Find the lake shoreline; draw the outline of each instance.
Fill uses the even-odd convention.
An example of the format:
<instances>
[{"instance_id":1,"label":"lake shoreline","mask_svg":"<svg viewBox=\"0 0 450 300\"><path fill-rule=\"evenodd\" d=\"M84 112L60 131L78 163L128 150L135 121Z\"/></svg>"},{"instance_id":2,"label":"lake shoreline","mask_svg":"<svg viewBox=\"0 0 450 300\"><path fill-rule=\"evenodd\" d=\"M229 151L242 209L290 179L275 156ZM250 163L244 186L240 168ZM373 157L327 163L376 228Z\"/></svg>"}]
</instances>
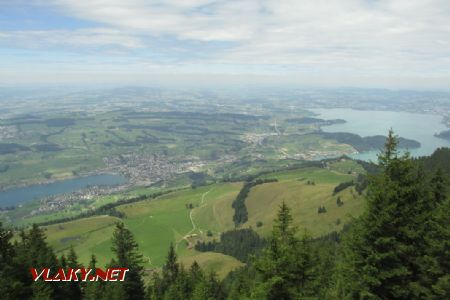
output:
<instances>
[{"instance_id":1,"label":"lake shoreline","mask_svg":"<svg viewBox=\"0 0 450 300\"><path fill-rule=\"evenodd\" d=\"M92 171L80 174L76 176L65 176L52 179L45 180L41 180L34 182L27 182L11 185L0 185L0 193L15 189L31 187L32 186L38 186L51 184L63 181L83 178L86 177L104 175L113 175L125 177L124 175L117 172L99 171Z\"/></svg>"},{"instance_id":2,"label":"lake shoreline","mask_svg":"<svg viewBox=\"0 0 450 300\"><path fill-rule=\"evenodd\" d=\"M388 130L392 128L395 134L406 139L414 140L420 143L421 147L415 148L411 147L403 150L408 150L413 157L417 157L431 155L437 148L444 147L450 147L450 142L436 137L433 135L446 129L446 125L443 121L443 116L438 114L416 113L394 111L372 110L359 110L344 108L323 108L321 109L309 109L313 114L319 118L326 119L343 119L347 121L346 123L329 125L321 127L324 132L333 133L342 132L356 134L362 137L367 137L379 135L387 136ZM356 155L350 156L355 159L369 160L376 161L379 151L374 150L363 151Z\"/></svg>"},{"instance_id":3,"label":"lake shoreline","mask_svg":"<svg viewBox=\"0 0 450 300\"><path fill-rule=\"evenodd\" d=\"M121 186L126 187L129 185L129 180L122 175L102 172L85 176L80 176L73 178L64 180L54 181L50 183L26 185L27 186L21 187L11 188L4 191L0 191L0 207L16 207L20 205L36 199L43 199L76 192L91 187L101 187L116 188Z\"/></svg>"}]
</instances>

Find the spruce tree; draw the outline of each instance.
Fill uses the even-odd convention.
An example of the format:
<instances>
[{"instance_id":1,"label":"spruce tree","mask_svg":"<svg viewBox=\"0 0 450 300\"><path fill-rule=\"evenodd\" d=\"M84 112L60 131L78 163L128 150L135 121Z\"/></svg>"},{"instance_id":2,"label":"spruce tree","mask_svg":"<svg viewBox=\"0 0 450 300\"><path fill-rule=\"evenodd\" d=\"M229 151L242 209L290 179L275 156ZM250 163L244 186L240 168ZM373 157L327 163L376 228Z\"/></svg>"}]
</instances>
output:
<instances>
[{"instance_id":1,"label":"spruce tree","mask_svg":"<svg viewBox=\"0 0 450 300\"><path fill-rule=\"evenodd\" d=\"M162 272L162 277L163 285L164 287L168 287L175 282L178 276L179 271L180 267L178 262L177 261L177 255L175 251L175 249L172 243L170 245L165 264L163 265Z\"/></svg>"},{"instance_id":2,"label":"spruce tree","mask_svg":"<svg viewBox=\"0 0 450 300\"><path fill-rule=\"evenodd\" d=\"M162 280L160 275L156 272L152 273L152 278L150 283L147 288L147 295L148 293L150 299L153 300L162 299L164 294L164 291L162 285Z\"/></svg>"},{"instance_id":3,"label":"spruce tree","mask_svg":"<svg viewBox=\"0 0 450 300\"><path fill-rule=\"evenodd\" d=\"M174 282L169 286L167 291L165 294L165 299L190 299L191 297L192 292L192 288L189 275L187 271L185 270L183 265L180 265L177 276Z\"/></svg>"},{"instance_id":4,"label":"spruce tree","mask_svg":"<svg viewBox=\"0 0 450 300\"><path fill-rule=\"evenodd\" d=\"M152 283L149 287L148 291L151 299L188 299L191 297L193 290L195 284L203 279L203 275L201 270L197 263L194 263L189 271L186 271L183 266L178 263L177 255L173 245L171 242L168 252L166 260L162 268L161 277L156 272L153 277Z\"/></svg>"},{"instance_id":5,"label":"spruce tree","mask_svg":"<svg viewBox=\"0 0 450 300\"><path fill-rule=\"evenodd\" d=\"M255 269L251 264L244 267L238 269L230 273L224 282L226 289L228 293L228 299L250 299L252 295L256 296L257 292L255 287L257 274ZM263 295L265 291L261 291Z\"/></svg>"},{"instance_id":6,"label":"spruce tree","mask_svg":"<svg viewBox=\"0 0 450 300\"><path fill-rule=\"evenodd\" d=\"M123 299L143 299L145 295L144 283L142 278L143 274L143 266L142 255L138 249L138 245L134 239L133 234L125 227L123 223L117 223L112 240L113 245L111 249L116 256L118 261L112 261L111 265L123 268L129 268L129 271L126 275L124 282L120 283L122 284Z\"/></svg>"},{"instance_id":7,"label":"spruce tree","mask_svg":"<svg viewBox=\"0 0 450 300\"><path fill-rule=\"evenodd\" d=\"M18 273L20 273L21 281L25 284L25 289L31 292L33 298L37 299L58 298L63 298L64 294L61 283L48 284L48 283L41 280L34 282L32 280L30 272L30 268L38 268L36 269L50 268L51 272L50 276L54 276L60 264L51 247L48 246L44 232L44 231L35 224L34 223L28 232L20 232L20 238L21 238L16 247L17 253L15 260L18 266Z\"/></svg>"},{"instance_id":8,"label":"spruce tree","mask_svg":"<svg viewBox=\"0 0 450 300\"><path fill-rule=\"evenodd\" d=\"M204 275L202 270L198 264L197 261L194 261L191 266L189 272L190 279L193 286L204 278Z\"/></svg>"},{"instance_id":9,"label":"spruce tree","mask_svg":"<svg viewBox=\"0 0 450 300\"><path fill-rule=\"evenodd\" d=\"M217 274L213 272L208 274L206 278L202 280L199 284L197 284L195 288L191 299L196 300L220 300L225 299L225 295L220 282L217 278Z\"/></svg>"},{"instance_id":10,"label":"spruce tree","mask_svg":"<svg viewBox=\"0 0 450 300\"><path fill-rule=\"evenodd\" d=\"M437 203L436 212L432 219L434 221L432 224L434 230L430 231L427 235L429 247L427 254L424 269L432 285L432 298L437 299L450 299L450 198L447 197L447 181L441 169L438 169L431 181L432 191L435 202Z\"/></svg>"},{"instance_id":11,"label":"spruce tree","mask_svg":"<svg viewBox=\"0 0 450 300\"><path fill-rule=\"evenodd\" d=\"M260 278L252 297L260 298L261 297L269 299L293 299L310 295L313 279L313 272L314 264L309 243L310 240L305 234L300 241L296 236L296 228L292 226L292 218L290 210L284 202L280 207L273 229L273 232L267 247L263 250L260 257L256 260L254 266Z\"/></svg>"},{"instance_id":12,"label":"spruce tree","mask_svg":"<svg viewBox=\"0 0 450 300\"><path fill-rule=\"evenodd\" d=\"M379 164L381 168L381 173L371 177L367 194L367 209L360 219L353 223L351 232L345 243L343 251L345 261L342 269L345 279L342 283L341 297L348 296L355 298L406 299L419 299L429 297L430 293L429 286L423 283L422 273L423 258L429 246L424 239L425 232L430 228L426 222L433 212L433 205L430 205L430 194L425 174L421 168L417 168L407 153L400 155L397 149L398 140L391 130L387 139L384 151L379 156Z\"/></svg>"},{"instance_id":13,"label":"spruce tree","mask_svg":"<svg viewBox=\"0 0 450 300\"><path fill-rule=\"evenodd\" d=\"M432 285L434 299L450 299L450 198L448 198L440 205L438 214L437 215L437 222L438 226L433 250L431 255L436 259L437 275L436 282Z\"/></svg>"},{"instance_id":14,"label":"spruce tree","mask_svg":"<svg viewBox=\"0 0 450 300\"><path fill-rule=\"evenodd\" d=\"M3 227L2 223L0 221L0 294L2 298L9 299L18 299L25 298L29 296L29 291L25 287L25 283L22 278L20 270L21 266L15 262L16 251L10 241L13 236L12 231L7 229Z\"/></svg>"},{"instance_id":15,"label":"spruce tree","mask_svg":"<svg viewBox=\"0 0 450 300\"><path fill-rule=\"evenodd\" d=\"M447 185L448 183L444 173L442 169L438 168L436 172L432 178L431 183L432 191L434 199L433 203L437 205L441 204L446 200L447 196Z\"/></svg>"},{"instance_id":16,"label":"spruce tree","mask_svg":"<svg viewBox=\"0 0 450 300\"><path fill-rule=\"evenodd\" d=\"M68 299L80 299L82 295L81 289L80 282L74 281L70 281L72 282L69 282L66 290L65 291L65 298ZM75 269L82 268L81 264L78 263L78 258L74 250L72 245L71 244L67 258L67 264L67 268Z\"/></svg>"},{"instance_id":17,"label":"spruce tree","mask_svg":"<svg viewBox=\"0 0 450 300\"><path fill-rule=\"evenodd\" d=\"M103 292L105 284L102 282L97 281L93 282L88 282L85 287L84 294L84 299L94 300L99 299L101 299L104 293ZM92 254L90 262L88 268L94 270L96 269L97 261L96 256Z\"/></svg>"}]
</instances>

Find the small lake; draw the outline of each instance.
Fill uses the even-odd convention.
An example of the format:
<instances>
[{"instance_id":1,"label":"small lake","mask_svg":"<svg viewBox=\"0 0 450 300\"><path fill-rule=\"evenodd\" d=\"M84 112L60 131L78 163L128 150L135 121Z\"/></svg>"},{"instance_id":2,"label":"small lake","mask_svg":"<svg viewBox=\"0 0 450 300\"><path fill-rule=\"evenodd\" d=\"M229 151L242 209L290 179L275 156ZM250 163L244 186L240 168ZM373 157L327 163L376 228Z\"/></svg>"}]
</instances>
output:
<instances>
[{"instance_id":1,"label":"small lake","mask_svg":"<svg viewBox=\"0 0 450 300\"><path fill-rule=\"evenodd\" d=\"M26 186L26 187L15 188L0 192L0 207L18 206L19 205L36 199L68 193L74 192L90 186L112 186L126 183L129 181L124 177L119 175L109 174L102 174L98 175L95 175L71 179L59 181L47 184Z\"/></svg>"},{"instance_id":2,"label":"small lake","mask_svg":"<svg viewBox=\"0 0 450 300\"><path fill-rule=\"evenodd\" d=\"M345 119L346 123L327 126L323 126L322 130L326 132L347 132L357 134L361 136L386 135L391 127L396 134L402 137L415 140L421 143L420 148L410 150L412 156L418 156L431 155L438 147L450 147L450 142L440 138L435 137L434 134L448 129L442 122L442 117L438 115L423 114L391 111L365 111L349 109L311 109L312 112L316 113L318 118L327 119ZM376 161L379 151L367 151L351 156L358 159Z\"/></svg>"}]
</instances>

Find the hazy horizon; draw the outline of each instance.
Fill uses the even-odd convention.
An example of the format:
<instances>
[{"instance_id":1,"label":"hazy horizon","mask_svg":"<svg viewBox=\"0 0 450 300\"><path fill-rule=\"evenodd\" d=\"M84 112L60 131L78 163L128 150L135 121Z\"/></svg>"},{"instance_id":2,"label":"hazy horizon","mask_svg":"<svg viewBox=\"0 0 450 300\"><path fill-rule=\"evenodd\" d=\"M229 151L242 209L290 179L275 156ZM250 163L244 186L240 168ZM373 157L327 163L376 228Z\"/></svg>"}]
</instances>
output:
<instances>
[{"instance_id":1,"label":"hazy horizon","mask_svg":"<svg viewBox=\"0 0 450 300\"><path fill-rule=\"evenodd\" d=\"M101 1L50 0L10 1L0 0L2 7L0 11L0 81L3 86L18 85L84 85L131 85L166 84L192 86L260 85L316 87L350 87L428 90L450 90L450 2L441 0L378 1L370 0L318 1L213 1L207 0L171 1Z\"/></svg>"}]
</instances>

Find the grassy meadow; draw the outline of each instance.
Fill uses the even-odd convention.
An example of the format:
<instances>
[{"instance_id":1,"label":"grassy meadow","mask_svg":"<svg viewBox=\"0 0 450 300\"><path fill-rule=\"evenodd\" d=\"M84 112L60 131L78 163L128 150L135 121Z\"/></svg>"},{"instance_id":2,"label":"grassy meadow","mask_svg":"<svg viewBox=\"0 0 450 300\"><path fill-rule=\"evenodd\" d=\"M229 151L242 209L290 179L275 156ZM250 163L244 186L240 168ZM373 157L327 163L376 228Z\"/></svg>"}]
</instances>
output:
<instances>
[{"instance_id":1,"label":"grassy meadow","mask_svg":"<svg viewBox=\"0 0 450 300\"><path fill-rule=\"evenodd\" d=\"M193 189L177 191L156 198L118 206L117 210L124 213L126 217L122 220L133 233L143 255L146 268L152 269L160 267L163 263L170 243L174 244L181 261L186 265L190 265L194 260L207 269L213 269L222 276L242 263L233 258L222 254L209 252L201 253L192 248L198 240L220 239L220 233L234 228L232 204L243 184L239 183L218 183ZM295 224L302 232L305 228L312 236L318 236L335 230L339 231L350 218L361 213L365 203L351 187L334 196L332 195L334 187L339 183L354 179L356 175L320 168L304 168L295 170L277 172L262 176L262 178L277 178L278 182L267 183L253 187L246 201L250 220L241 227L252 227L261 235L266 236L271 232L273 220L282 201L286 202L292 209ZM72 243L82 262L87 264L92 253L97 256L100 265L104 265L112 258L111 247L111 240L114 224L121 219L108 216L97 216L46 227L48 240L58 253L64 253ZM317 210L320 205L325 205L327 213L318 214ZM335 198L339 195L345 204L337 207ZM256 222L262 222L263 226L257 227Z\"/></svg>"},{"instance_id":2,"label":"grassy meadow","mask_svg":"<svg viewBox=\"0 0 450 300\"><path fill-rule=\"evenodd\" d=\"M146 200L120 206L116 208L127 216L122 220L128 228L132 231L144 256L147 268L160 267L164 261L169 244L174 243L180 256L187 257L201 254L192 249L188 249L188 244L199 238L207 238L206 234L208 230L213 231L217 239L219 233L233 228L231 203L241 188L241 183L228 183L226 184L216 184L199 188L171 193L153 200ZM119 219L107 216L97 216L64 223L46 226L48 240L57 252L65 252L72 243L82 262L87 263L92 253L97 256L100 264L108 262L111 258L111 238L115 222L119 221ZM186 208L188 204L192 204L192 209ZM203 259L206 263L212 259Z\"/></svg>"},{"instance_id":3,"label":"grassy meadow","mask_svg":"<svg viewBox=\"0 0 450 300\"><path fill-rule=\"evenodd\" d=\"M248 227L252 226L256 231L264 236L270 234L279 205L284 201L292 210L295 225L303 232L305 230L311 235L315 237L334 231L340 231L345 223L349 221L353 216L357 216L363 211L364 201L352 188L348 188L334 196L333 193L334 187L339 183L355 179L354 175L342 174L324 169L308 168L299 170L288 171L267 175L266 178L276 178L280 181L256 186L251 190L246 201L249 217L244 226ZM322 204L328 212L319 214L318 209ZM344 204L338 207L336 201L339 195ZM257 222L263 222L261 227L256 226Z\"/></svg>"}]
</instances>

